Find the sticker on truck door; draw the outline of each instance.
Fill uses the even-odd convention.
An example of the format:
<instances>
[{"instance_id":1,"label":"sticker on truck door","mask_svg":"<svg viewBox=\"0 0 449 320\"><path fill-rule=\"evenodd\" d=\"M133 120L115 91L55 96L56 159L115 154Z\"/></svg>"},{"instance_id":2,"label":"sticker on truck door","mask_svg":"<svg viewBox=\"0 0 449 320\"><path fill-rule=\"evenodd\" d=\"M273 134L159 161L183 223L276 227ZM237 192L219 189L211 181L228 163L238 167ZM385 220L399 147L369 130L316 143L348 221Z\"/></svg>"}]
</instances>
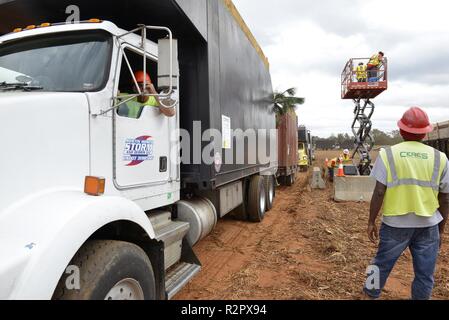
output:
<instances>
[{"instance_id":1,"label":"sticker on truck door","mask_svg":"<svg viewBox=\"0 0 449 320\"><path fill-rule=\"evenodd\" d=\"M125 145L123 157L123 161L130 161L126 166L130 167L138 165L145 161L150 161L154 159L154 150L153 152L154 143L151 136L143 136L133 139L128 139L125 141Z\"/></svg>"}]
</instances>

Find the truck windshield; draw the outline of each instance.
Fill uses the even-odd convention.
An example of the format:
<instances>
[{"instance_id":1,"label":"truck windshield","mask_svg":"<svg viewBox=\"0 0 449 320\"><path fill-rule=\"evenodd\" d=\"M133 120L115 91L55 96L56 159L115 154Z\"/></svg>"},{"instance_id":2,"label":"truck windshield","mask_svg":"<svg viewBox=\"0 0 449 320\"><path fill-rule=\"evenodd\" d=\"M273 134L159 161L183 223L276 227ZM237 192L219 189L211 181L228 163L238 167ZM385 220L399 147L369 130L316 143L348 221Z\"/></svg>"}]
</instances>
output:
<instances>
[{"instance_id":1,"label":"truck windshield","mask_svg":"<svg viewBox=\"0 0 449 320\"><path fill-rule=\"evenodd\" d=\"M26 85L46 91L65 92L75 92L98 91L104 87L108 77L112 51L112 38L108 33L101 31L90 31L88 32L75 32L54 34L16 40L0 45L0 85Z\"/></svg>"}]
</instances>

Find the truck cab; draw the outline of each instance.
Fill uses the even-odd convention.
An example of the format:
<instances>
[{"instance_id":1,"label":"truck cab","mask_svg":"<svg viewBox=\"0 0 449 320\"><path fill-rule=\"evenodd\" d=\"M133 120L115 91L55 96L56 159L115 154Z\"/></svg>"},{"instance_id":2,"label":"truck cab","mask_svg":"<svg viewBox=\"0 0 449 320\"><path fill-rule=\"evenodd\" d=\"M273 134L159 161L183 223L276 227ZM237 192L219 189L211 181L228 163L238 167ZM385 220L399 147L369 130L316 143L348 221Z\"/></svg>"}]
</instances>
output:
<instances>
[{"instance_id":1,"label":"truck cab","mask_svg":"<svg viewBox=\"0 0 449 320\"><path fill-rule=\"evenodd\" d=\"M4 121L0 129L1 142L8 154L0 158L2 197L0 201L0 299L117 299L125 292L128 298L145 299L171 298L201 267L185 239L190 227L188 222L173 219L174 204L180 200L180 168L177 159L179 143L176 133L179 128L179 110L177 48L169 30L162 27L170 36L156 43L147 39L146 34L152 28L141 26L130 32L120 29L113 23L94 19L76 24L48 24L21 29L0 38L0 114ZM90 265L79 254L84 250L98 251L100 260L116 252L112 259L116 265L133 263L139 267L128 269L132 281L116 278L120 272L105 274L98 266L81 272L78 278L81 287L66 294L63 287L71 273L67 271L68 266ZM158 102L158 106L142 106L139 112L131 117L126 104L151 95L139 90L133 74L139 70L149 74L159 93L152 95ZM214 214L211 204L204 202L200 205L209 216ZM107 282L107 289L100 290L100 281ZM172 116L166 116L163 108L172 110ZM88 273L95 274L95 279L86 279ZM87 283L97 288L89 291Z\"/></svg>"},{"instance_id":2,"label":"truck cab","mask_svg":"<svg viewBox=\"0 0 449 320\"><path fill-rule=\"evenodd\" d=\"M302 171L307 171L309 167L309 162L308 151L305 143L303 142L299 142L298 145L298 164L301 172Z\"/></svg>"},{"instance_id":3,"label":"truck cab","mask_svg":"<svg viewBox=\"0 0 449 320\"><path fill-rule=\"evenodd\" d=\"M207 129L221 126L229 135L221 149L232 151L236 144L230 130L243 120L242 129L263 129L265 134L275 125L274 114L269 104L254 98L272 91L267 62L242 30L234 11L227 13L216 1L214 20L222 19L230 24L219 24L222 31L211 28L209 37L225 39L231 43L236 40L225 32L230 26L239 33L238 45L247 52L239 62L252 70L249 74L233 62L228 64L226 52L230 46L200 43L199 48L185 40L190 53L183 56L185 76L190 81L181 101L178 43L168 27L139 25L131 31L123 30L111 22L93 19L74 24L59 23L32 25L0 37L0 114L5 120L0 128L0 138L7 154L0 158L0 189L3 193L0 202L0 299L126 299L171 299L201 270L201 264L191 248L213 230L218 219L231 212L240 219L260 222L273 205L275 193L273 154L264 163L223 163L220 153L215 154L211 164L195 163L181 174L181 144L180 121L189 129L199 115ZM234 103L221 106L217 102L221 94L240 92L241 87L204 87L204 78L225 83L226 77L237 74L247 77L245 93ZM212 55L199 55L199 63L192 62L192 52L202 52L213 48ZM137 82L136 71L146 75L142 83ZM181 118L182 102L188 109ZM151 85L155 92L143 91ZM224 64L217 69L215 60Z\"/></svg>"}]
</instances>

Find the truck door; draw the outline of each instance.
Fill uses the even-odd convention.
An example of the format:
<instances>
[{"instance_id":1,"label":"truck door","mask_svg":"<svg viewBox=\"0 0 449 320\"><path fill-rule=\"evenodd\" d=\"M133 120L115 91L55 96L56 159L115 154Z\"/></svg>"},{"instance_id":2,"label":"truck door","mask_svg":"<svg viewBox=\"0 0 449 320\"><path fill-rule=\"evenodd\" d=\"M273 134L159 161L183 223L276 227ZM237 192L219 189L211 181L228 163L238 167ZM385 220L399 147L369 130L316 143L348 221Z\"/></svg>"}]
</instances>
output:
<instances>
[{"instance_id":1,"label":"truck door","mask_svg":"<svg viewBox=\"0 0 449 320\"><path fill-rule=\"evenodd\" d=\"M114 177L117 188L123 189L166 184L170 179L170 171L171 167L168 162L170 151L170 124L168 118L161 114L158 107L143 104L136 98L119 106L114 112L114 136L113 140L115 153L114 160ZM132 73L143 70L143 52L131 46L125 46L122 51L121 65L117 69L121 73L115 78L119 80L115 90L118 96L124 96L136 93ZM157 63L155 58L147 57L147 66L146 71L157 89Z\"/></svg>"}]
</instances>

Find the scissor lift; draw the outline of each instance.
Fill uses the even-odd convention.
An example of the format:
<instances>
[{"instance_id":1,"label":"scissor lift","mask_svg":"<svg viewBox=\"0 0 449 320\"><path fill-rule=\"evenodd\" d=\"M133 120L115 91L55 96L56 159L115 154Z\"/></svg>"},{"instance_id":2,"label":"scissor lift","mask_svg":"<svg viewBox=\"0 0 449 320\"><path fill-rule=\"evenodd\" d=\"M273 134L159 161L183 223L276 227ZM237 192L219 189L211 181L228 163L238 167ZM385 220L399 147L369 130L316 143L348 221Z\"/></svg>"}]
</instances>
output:
<instances>
[{"instance_id":1,"label":"scissor lift","mask_svg":"<svg viewBox=\"0 0 449 320\"><path fill-rule=\"evenodd\" d=\"M353 155L359 154L360 160L358 167L360 175L369 175L371 171L371 157L370 153L373 147L375 142L371 133L372 125L371 118L375 109L375 104L370 100L376 97L388 88L387 72L388 64L386 57L380 69L374 70L368 70L364 77L357 74L356 67L361 63L367 65L369 58L352 58L347 63L342 73L341 80L341 95L342 99L349 99L353 100L355 105L354 114L354 120L352 124L352 130L355 137L355 149Z\"/></svg>"}]
</instances>

